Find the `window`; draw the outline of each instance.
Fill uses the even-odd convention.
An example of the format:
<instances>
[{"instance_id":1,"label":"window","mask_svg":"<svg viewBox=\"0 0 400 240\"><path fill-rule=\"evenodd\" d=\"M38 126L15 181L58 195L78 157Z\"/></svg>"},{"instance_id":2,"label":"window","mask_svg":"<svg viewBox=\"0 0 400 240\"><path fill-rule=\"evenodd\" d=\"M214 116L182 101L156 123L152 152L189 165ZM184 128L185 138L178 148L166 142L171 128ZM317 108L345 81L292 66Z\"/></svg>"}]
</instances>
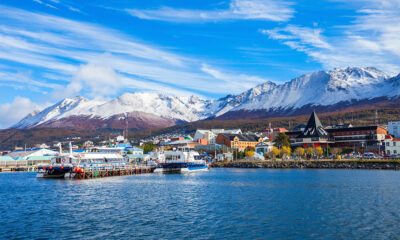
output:
<instances>
[{"instance_id":1,"label":"window","mask_svg":"<svg viewBox=\"0 0 400 240\"><path fill-rule=\"evenodd\" d=\"M393 142L393 146L396 146L396 142Z\"/></svg>"},{"instance_id":2,"label":"window","mask_svg":"<svg viewBox=\"0 0 400 240\"><path fill-rule=\"evenodd\" d=\"M386 146L390 146L390 142L386 142Z\"/></svg>"},{"instance_id":3,"label":"window","mask_svg":"<svg viewBox=\"0 0 400 240\"><path fill-rule=\"evenodd\" d=\"M395 153L393 154L397 154L397 150L392 151Z\"/></svg>"}]
</instances>

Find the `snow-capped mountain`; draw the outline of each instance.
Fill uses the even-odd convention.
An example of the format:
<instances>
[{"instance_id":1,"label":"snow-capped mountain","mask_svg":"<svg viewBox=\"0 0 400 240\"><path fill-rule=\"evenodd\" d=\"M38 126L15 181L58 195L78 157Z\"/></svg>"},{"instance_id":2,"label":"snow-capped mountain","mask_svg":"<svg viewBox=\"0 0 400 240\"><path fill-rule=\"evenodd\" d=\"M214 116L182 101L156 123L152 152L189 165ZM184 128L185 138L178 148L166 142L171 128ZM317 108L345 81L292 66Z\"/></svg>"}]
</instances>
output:
<instances>
[{"instance_id":1,"label":"snow-capped mountain","mask_svg":"<svg viewBox=\"0 0 400 240\"><path fill-rule=\"evenodd\" d=\"M374 68L352 68L338 68L328 72L324 71L318 71L310 74L306 74L282 84L276 84L272 82L267 82L249 90L237 96L230 99L226 107L229 111L246 110L258 110L263 109L267 110L276 109L288 109L299 108L308 104L316 106L318 105L325 106L331 105L345 101L368 99L385 96L398 96L400 92L400 88L392 88L393 84L390 81L390 77L384 73Z\"/></svg>"},{"instance_id":2,"label":"snow-capped mountain","mask_svg":"<svg viewBox=\"0 0 400 240\"><path fill-rule=\"evenodd\" d=\"M166 125L172 125L176 122L188 122L200 120L212 115L210 106L213 101L202 99L196 96L187 97L169 96L156 93L126 93L118 97L109 101L100 101L90 100L83 97L67 98L47 108L40 112L35 112L31 113L11 128L29 128L39 126L63 126L62 122L80 119L79 121L92 119L97 121L118 120L124 119L127 117L141 118L139 119L134 119L143 121L144 119L154 121L167 121Z\"/></svg>"},{"instance_id":3,"label":"snow-capped mountain","mask_svg":"<svg viewBox=\"0 0 400 240\"><path fill-rule=\"evenodd\" d=\"M190 122L210 118L232 119L247 118L252 115L256 118L276 116L286 116L307 113L311 108L323 111L331 111L340 110L346 107L365 105L400 98L400 75L392 77L373 67L361 68L337 68L330 71L319 71L303 75L290 81L281 84L270 82L263 83L238 95L229 95L218 100L204 99L194 96L188 97L170 96L154 93L126 93L109 101L101 102L79 97L64 100L40 112L31 113L12 128L28 128L40 126L61 127L66 124L72 128L79 118L79 123L91 120L92 125L100 128L105 126L110 127L111 121L115 124L122 119L128 117L129 124L136 121L135 126L142 128L170 126L179 122ZM144 124L138 124L141 120Z\"/></svg>"}]
</instances>

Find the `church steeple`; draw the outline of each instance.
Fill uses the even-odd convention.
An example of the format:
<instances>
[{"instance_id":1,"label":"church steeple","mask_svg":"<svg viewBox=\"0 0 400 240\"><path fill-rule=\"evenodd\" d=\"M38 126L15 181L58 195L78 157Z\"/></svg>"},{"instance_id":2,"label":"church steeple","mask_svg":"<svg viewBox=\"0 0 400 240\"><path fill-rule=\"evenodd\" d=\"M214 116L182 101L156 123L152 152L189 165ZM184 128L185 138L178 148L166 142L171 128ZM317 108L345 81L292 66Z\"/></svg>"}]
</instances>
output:
<instances>
[{"instance_id":1,"label":"church steeple","mask_svg":"<svg viewBox=\"0 0 400 240\"><path fill-rule=\"evenodd\" d=\"M299 138L315 138L313 137L327 138L330 136L329 135L325 130L322 125L315 111L313 111L309 119L306 127L302 134L300 134Z\"/></svg>"}]
</instances>

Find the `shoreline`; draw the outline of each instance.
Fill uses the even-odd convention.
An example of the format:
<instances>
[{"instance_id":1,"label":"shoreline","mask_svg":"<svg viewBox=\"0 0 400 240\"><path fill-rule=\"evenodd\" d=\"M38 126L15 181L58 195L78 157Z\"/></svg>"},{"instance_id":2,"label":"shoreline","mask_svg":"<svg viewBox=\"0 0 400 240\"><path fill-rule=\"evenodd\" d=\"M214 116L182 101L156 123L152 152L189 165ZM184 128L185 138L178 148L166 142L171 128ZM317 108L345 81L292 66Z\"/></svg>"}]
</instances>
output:
<instances>
[{"instance_id":1,"label":"shoreline","mask_svg":"<svg viewBox=\"0 0 400 240\"><path fill-rule=\"evenodd\" d=\"M247 161L217 162L212 163L212 168L255 168L282 169L350 169L393 170L400 170L400 160L339 160L322 159L318 160L274 160L252 161Z\"/></svg>"}]
</instances>

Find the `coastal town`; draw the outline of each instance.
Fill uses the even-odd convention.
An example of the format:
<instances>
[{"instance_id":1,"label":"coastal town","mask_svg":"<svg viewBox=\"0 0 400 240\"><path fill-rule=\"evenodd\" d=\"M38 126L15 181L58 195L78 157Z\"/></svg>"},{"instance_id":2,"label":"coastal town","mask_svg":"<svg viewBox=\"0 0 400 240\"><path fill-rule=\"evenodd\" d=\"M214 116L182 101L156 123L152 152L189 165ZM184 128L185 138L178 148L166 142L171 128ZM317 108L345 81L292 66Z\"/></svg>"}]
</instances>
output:
<instances>
[{"instance_id":1,"label":"coastal town","mask_svg":"<svg viewBox=\"0 0 400 240\"><path fill-rule=\"evenodd\" d=\"M244 132L240 129L198 129L193 133L184 133L180 134L152 136L135 142L128 139L127 131L110 139L101 141L95 139L81 142L79 137L72 137L67 141L61 142L55 141L52 146L42 143L32 146L17 146L11 150L2 150L0 158L0 171L38 171L42 165L50 164L53 159L63 154L77 155L81 156L90 153L115 154L132 166L140 166L155 167L161 161L159 153L168 152L177 152L184 147L196 153L203 160L209 163L228 163L244 161L258 162L269 161L292 161L339 160L349 159L364 160L371 160L400 159L400 121L391 121L384 125L354 126L350 123L346 123L329 126L324 126L314 110L309 117L308 122L297 126L290 130L277 126L270 126L261 132Z\"/></svg>"}]
</instances>

